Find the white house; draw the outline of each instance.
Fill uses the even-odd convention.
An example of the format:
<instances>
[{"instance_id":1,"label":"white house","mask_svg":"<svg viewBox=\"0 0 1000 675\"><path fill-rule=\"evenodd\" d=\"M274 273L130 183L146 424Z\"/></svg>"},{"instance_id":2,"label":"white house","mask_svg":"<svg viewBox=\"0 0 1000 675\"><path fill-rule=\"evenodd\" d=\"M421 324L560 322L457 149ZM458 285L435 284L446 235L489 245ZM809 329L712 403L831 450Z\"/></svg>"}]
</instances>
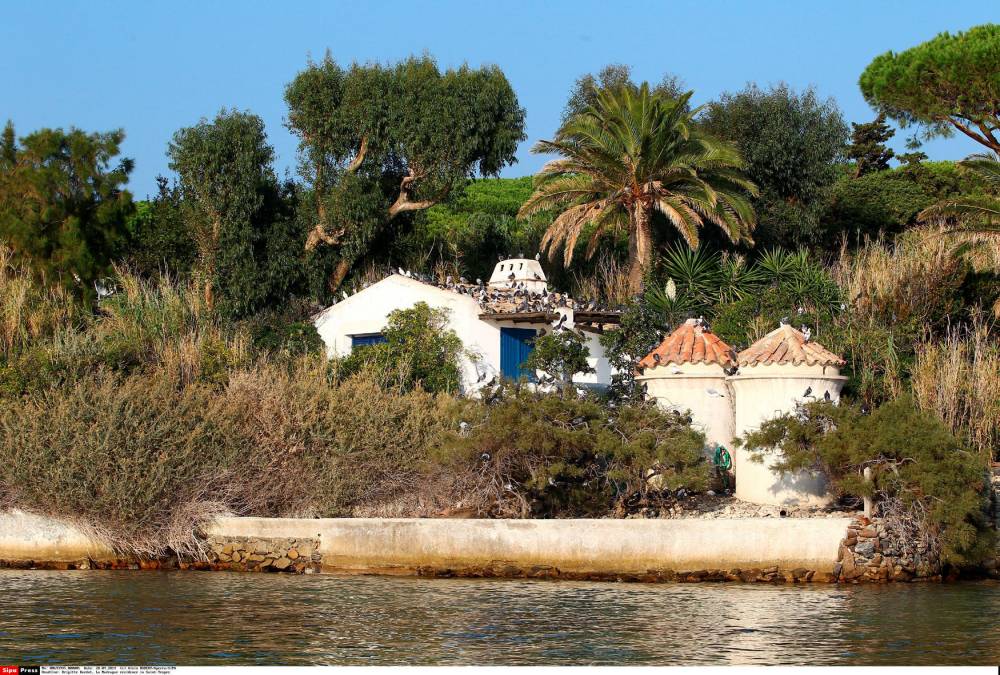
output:
<instances>
[{"instance_id":1,"label":"white house","mask_svg":"<svg viewBox=\"0 0 1000 675\"><path fill-rule=\"evenodd\" d=\"M517 258L500 261L488 282L446 279L444 283L407 272L393 274L314 315L314 323L331 357L348 355L354 347L380 342L388 315L394 310L410 308L420 301L449 311L449 326L462 340L466 353L461 363L463 392L471 394L495 377L517 378L523 374L533 379L537 374L522 372L522 366L533 348L532 341L539 333L560 326L582 330L588 336L589 360L596 373L574 377L574 383L601 388L610 384L612 373L598 337L605 328L618 322L618 313L598 311L563 294L549 291L544 274L538 260Z\"/></svg>"}]
</instances>

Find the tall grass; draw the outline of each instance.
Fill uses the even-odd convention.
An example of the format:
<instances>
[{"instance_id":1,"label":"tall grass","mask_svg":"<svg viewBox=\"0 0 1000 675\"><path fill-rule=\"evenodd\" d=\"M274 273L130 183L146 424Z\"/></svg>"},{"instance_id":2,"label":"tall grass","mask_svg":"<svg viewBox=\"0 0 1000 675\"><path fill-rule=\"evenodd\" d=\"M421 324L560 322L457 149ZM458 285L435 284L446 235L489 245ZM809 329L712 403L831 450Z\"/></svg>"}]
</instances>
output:
<instances>
[{"instance_id":1,"label":"tall grass","mask_svg":"<svg viewBox=\"0 0 1000 675\"><path fill-rule=\"evenodd\" d=\"M918 348L912 372L912 389L918 405L923 409L935 412L958 436L963 438L987 460L993 457L1000 458L1000 347L988 324L980 318L969 327L951 329L942 341L924 341Z\"/></svg>"},{"instance_id":2,"label":"tall grass","mask_svg":"<svg viewBox=\"0 0 1000 675\"><path fill-rule=\"evenodd\" d=\"M592 274L582 274L576 271L572 272L572 281L573 293L578 299L594 300L610 306L617 306L626 304L632 296L628 279L628 270L626 266L620 263L613 257L605 256L598 262Z\"/></svg>"},{"instance_id":3,"label":"tall grass","mask_svg":"<svg viewBox=\"0 0 1000 675\"><path fill-rule=\"evenodd\" d=\"M15 263L12 249L0 242L0 359L9 358L40 340L46 339L61 331L70 330L79 325L83 314L82 309L75 299L60 286L42 286L33 279L27 269Z\"/></svg>"}]
</instances>

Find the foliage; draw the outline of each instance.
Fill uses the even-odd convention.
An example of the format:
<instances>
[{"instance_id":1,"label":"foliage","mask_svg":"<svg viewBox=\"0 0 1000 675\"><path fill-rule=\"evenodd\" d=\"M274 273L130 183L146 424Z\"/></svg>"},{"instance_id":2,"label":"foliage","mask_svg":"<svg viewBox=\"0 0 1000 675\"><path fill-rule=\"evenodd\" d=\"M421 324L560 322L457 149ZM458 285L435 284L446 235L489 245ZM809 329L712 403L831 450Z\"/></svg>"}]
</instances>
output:
<instances>
[{"instance_id":1,"label":"foliage","mask_svg":"<svg viewBox=\"0 0 1000 675\"><path fill-rule=\"evenodd\" d=\"M1000 347L994 327L977 317L969 326L950 327L943 339L937 341L925 340L918 345L912 372L912 389L915 400L921 409L934 413L983 458L1000 459Z\"/></svg>"},{"instance_id":2,"label":"foliage","mask_svg":"<svg viewBox=\"0 0 1000 675\"><path fill-rule=\"evenodd\" d=\"M902 396L867 415L859 407L821 402L810 404L795 414L770 420L745 437L745 444L762 455L775 449L781 454L774 468L779 471L822 470L830 477L834 489L844 494L875 497L880 514L900 518L891 510L897 503L902 506L904 519L913 522L940 547L943 560L953 564L976 563L992 553L992 540L985 511L987 504L984 464L981 458L966 448L937 417L917 410L909 396ZM865 467L872 468L871 482L867 483L862 476Z\"/></svg>"},{"instance_id":3,"label":"foliage","mask_svg":"<svg viewBox=\"0 0 1000 675\"><path fill-rule=\"evenodd\" d=\"M418 492L430 443L453 425L455 402L417 391L405 394L386 392L368 379L351 378L332 388L326 381L322 364L306 362L291 370L263 366L231 372L225 387L194 383L178 388L171 377L159 374L125 377L99 375L0 407L0 501L84 525L123 552L160 555L170 550L184 551L196 545L195 530L205 520L222 513L264 516L349 516L353 507L395 498L402 491Z\"/></svg>"},{"instance_id":4,"label":"foliage","mask_svg":"<svg viewBox=\"0 0 1000 675\"><path fill-rule=\"evenodd\" d=\"M936 201L945 199L961 193L979 191L979 187L971 178L960 174L952 162L925 162L915 166L908 166L871 173L855 178L845 175L834 184L825 216L824 233L827 244L834 244L839 237L846 236L853 245L862 242L866 237L877 238L882 235L891 237L904 231L916 223L918 214Z\"/></svg>"},{"instance_id":5,"label":"foliage","mask_svg":"<svg viewBox=\"0 0 1000 675\"><path fill-rule=\"evenodd\" d=\"M1000 70L996 69L1000 53L1000 25L986 24L953 35L943 32L931 40L899 53L887 52L875 58L862 74L859 83L863 95L868 103L904 126L918 124L924 127L928 136L940 135L947 136L957 130L995 152L1000 152L1000 143L995 135L1000 128Z\"/></svg>"},{"instance_id":6,"label":"foliage","mask_svg":"<svg viewBox=\"0 0 1000 675\"><path fill-rule=\"evenodd\" d=\"M426 302L418 302L412 308L396 310L390 313L383 334L386 342L356 348L336 365L339 377L346 377L365 371L381 373L384 378L406 391L418 386L426 391L458 393L461 385L461 372L459 360L463 352L462 340L448 327L449 310L429 307Z\"/></svg>"},{"instance_id":7,"label":"foliage","mask_svg":"<svg viewBox=\"0 0 1000 675\"><path fill-rule=\"evenodd\" d=\"M268 144L262 119L249 113L222 110L211 123L204 119L196 125L176 132L169 147L170 168L178 173L183 199L184 218L197 249L199 273L203 280L206 304L214 310L218 295L218 312L227 317L243 316L271 302L284 299L289 283L296 277L298 236L290 214L282 213L283 197L273 171L273 148Z\"/></svg>"},{"instance_id":8,"label":"foliage","mask_svg":"<svg viewBox=\"0 0 1000 675\"><path fill-rule=\"evenodd\" d=\"M855 161L855 178L873 172L883 171L889 168L889 161L896 154L884 144L894 136L895 131L885 123L885 113L880 113L874 121L862 124L852 123L851 145L847 149L847 158Z\"/></svg>"},{"instance_id":9,"label":"foliage","mask_svg":"<svg viewBox=\"0 0 1000 675\"><path fill-rule=\"evenodd\" d=\"M709 467L703 455L704 436L653 404L622 405L610 408L591 398L535 393L519 387L497 395L494 404L468 411L477 415L466 422L465 433L454 434L437 456L446 468L451 463L459 470L472 464L477 468L466 480L471 484L465 491L474 508L495 517L582 517L611 513L618 516L655 497L658 489L705 489L709 480Z\"/></svg>"},{"instance_id":10,"label":"foliage","mask_svg":"<svg viewBox=\"0 0 1000 675\"><path fill-rule=\"evenodd\" d=\"M561 123L565 124L573 117L583 113L589 108L596 105L601 91L606 90L619 89L623 87L637 88L638 86L632 79L631 67L625 64L609 64L601 69L596 75L587 73L575 81L562 113ZM683 82L678 76L666 73L658 84L652 88L652 94L671 99L680 99L687 89Z\"/></svg>"},{"instance_id":11,"label":"foliage","mask_svg":"<svg viewBox=\"0 0 1000 675\"><path fill-rule=\"evenodd\" d=\"M129 224L130 238L126 259L131 269L142 276L152 279L163 273L187 278L192 273L196 265L198 252L192 234L184 218L181 189L175 184L171 185L163 176L157 178L158 194L151 200L137 203L135 213Z\"/></svg>"},{"instance_id":12,"label":"foliage","mask_svg":"<svg viewBox=\"0 0 1000 675\"><path fill-rule=\"evenodd\" d=\"M460 192L444 203L433 206L415 215L412 230L401 235L392 245L391 253L407 269L434 269L438 264L453 265L459 270L457 276L488 279L498 259L531 254L537 250L544 225L540 225L541 217L524 223L516 219L518 209L532 192L532 178L523 178L473 180Z\"/></svg>"},{"instance_id":13,"label":"foliage","mask_svg":"<svg viewBox=\"0 0 1000 675\"><path fill-rule=\"evenodd\" d=\"M958 228L964 231L995 236L1000 236L1000 158L992 153L972 156L959 163L959 168L976 176L986 185L986 193L978 195L963 195L940 202L925 209L917 216L920 221L939 220L956 222Z\"/></svg>"},{"instance_id":14,"label":"foliage","mask_svg":"<svg viewBox=\"0 0 1000 675\"><path fill-rule=\"evenodd\" d=\"M575 244L586 226L590 226L588 257L593 254L604 231L627 230L629 237L630 282L633 293L639 290L643 273L652 262L654 213L659 214L694 249L699 245L698 231L706 221L716 225L733 241L749 240L756 221L746 195L756 195L756 187L740 173L744 162L732 147L701 131L686 108L691 92L675 100L652 93L647 83L638 88L626 87L600 91L595 105L561 125L553 141L539 141L532 152L559 154L563 158L547 164L536 177L536 191L521 207L520 214L523 218L552 208L560 211L540 243L552 258L561 244L567 266L572 260Z\"/></svg>"},{"instance_id":15,"label":"foliage","mask_svg":"<svg viewBox=\"0 0 1000 675\"><path fill-rule=\"evenodd\" d=\"M848 141L848 130L840 111L832 99L820 100L812 88L799 93L784 84L765 90L752 83L742 91L723 94L719 100L708 105L701 123L707 131L736 144L746 163L746 174L760 187L760 197L755 203L758 226L754 236L759 246L793 248L816 243L820 235L820 224L826 193L838 176Z\"/></svg>"},{"instance_id":16,"label":"foliage","mask_svg":"<svg viewBox=\"0 0 1000 675\"><path fill-rule=\"evenodd\" d=\"M533 347L524 367L530 372L539 371L558 382L563 392L568 394L572 386L572 377L578 373L584 374L596 372L589 362L590 352L586 345L587 339L582 333L568 329L560 328L534 338Z\"/></svg>"},{"instance_id":17,"label":"foliage","mask_svg":"<svg viewBox=\"0 0 1000 675\"><path fill-rule=\"evenodd\" d=\"M0 240L6 241L17 257L48 283L62 285L88 297L94 295L90 284L107 273L127 241L127 223L134 210L131 194L124 188L134 163L125 157L112 167L125 136L121 129L105 133L87 133L78 129L42 129L16 140L12 123L8 122L0 139Z\"/></svg>"},{"instance_id":18,"label":"foliage","mask_svg":"<svg viewBox=\"0 0 1000 675\"><path fill-rule=\"evenodd\" d=\"M503 73L496 66L473 69L466 66L442 73L431 57L412 57L392 66L354 64L348 69L341 68L328 54L321 63L310 63L286 88L285 99L289 107L288 126L300 139L302 175L312 185L312 208L308 251L323 245L336 248L339 257L328 284L336 289L357 258L368 250L373 238L395 218L428 208L442 201L473 175L496 176L503 167L514 162L517 145L523 138L524 112ZM332 206L350 196L369 204L379 202L378 217L372 209L369 226L360 228ZM354 191L344 190L340 183L349 179L358 181Z\"/></svg>"}]
</instances>

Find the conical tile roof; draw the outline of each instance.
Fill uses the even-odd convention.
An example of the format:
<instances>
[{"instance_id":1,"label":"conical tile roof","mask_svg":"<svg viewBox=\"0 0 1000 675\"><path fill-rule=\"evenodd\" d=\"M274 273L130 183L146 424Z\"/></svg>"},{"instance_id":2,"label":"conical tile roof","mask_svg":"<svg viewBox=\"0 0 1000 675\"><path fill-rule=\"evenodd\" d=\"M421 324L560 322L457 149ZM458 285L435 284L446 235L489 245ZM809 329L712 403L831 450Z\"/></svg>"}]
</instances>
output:
<instances>
[{"instance_id":1,"label":"conical tile roof","mask_svg":"<svg viewBox=\"0 0 1000 675\"><path fill-rule=\"evenodd\" d=\"M670 363L678 364L697 363L713 363L725 366L734 364L733 349L719 338L703 327L702 322L696 319L689 319L664 339L662 343L643 358L638 364L638 368L652 368ZM655 359L653 355L659 355L659 360Z\"/></svg>"},{"instance_id":2,"label":"conical tile roof","mask_svg":"<svg viewBox=\"0 0 1000 675\"><path fill-rule=\"evenodd\" d=\"M739 366L745 366L778 364L834 366L841 366L846 363L843 359L829 351L818 343L808 340L803 333L786 324L783 324L738 354L737 361Z\"/></svg>"}]
</instances>

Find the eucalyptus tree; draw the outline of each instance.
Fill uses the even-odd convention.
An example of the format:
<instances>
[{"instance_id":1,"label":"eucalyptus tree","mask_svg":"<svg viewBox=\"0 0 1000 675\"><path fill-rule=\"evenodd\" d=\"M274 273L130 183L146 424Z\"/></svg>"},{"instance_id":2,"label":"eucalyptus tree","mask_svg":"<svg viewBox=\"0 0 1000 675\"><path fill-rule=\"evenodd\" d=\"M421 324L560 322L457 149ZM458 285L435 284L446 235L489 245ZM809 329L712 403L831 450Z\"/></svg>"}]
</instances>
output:
<instances>
[{"instance_id":1,"label":"eucalyptus tree","mask_svg":"<svg viewBox=\"0 0 1000 675\"><path fill-rule=\"evenodd\" d=\"M13 248L15 255L44 280L74 288L84 294L90 293L92 281L109 272L113 261L128 243L128 219L135 213L131 195L125 188L134 162L126 158L115 161L125 134L120 130L103 133L88 133L78 129L41 129L18 140L12 123L8 122L0 139L0 238Z\"/></svg>"},{"instance_id":2,"label":"eucalyptus tree","mask_svg":"<svg viewBox=\"0 0 1000 675\"><path fill-rule=\"evenodd\" d=\"M497 176L502 168L514 162L518 143L524 139L524 111L504 74L495 65L474 69L466 66L442 72L431 57L412 57L394 65L356 64L343 69L328 54L320 63L311 63L287 86L288 126L300 139L300 172L312 188L307 208L312 219L305 247L310 251L326 246L335 249L338 259L328 283L329 290L338 287L356 260L363 256L373 238L391 222L444 201L474 175Z\"/></svg>"},{"instance_id":3,"label":"eucalyptus tree","mask_svg":"<svg viewBox=\"0 0 1000 675\"><path fill-rule=\"evenodd\" d=\"M542 247L553 259L562 244L565 264L571 264L576 243L586 227L590 228L587 255L592 255L605 231L625 228L629 238L629 284L633 293L640 290L643 273L652 260L654 214L659 214L693 249L699 246L699 231L706 221L719 227L733 241L750 241L756 218L747 197L757 194L756 186L742 172L743 160L733 146L702 131L693 120L698 111L688 110L691 91L675 100L651 92L647 82L640 87L624 86L600 91L594 105L563 123L553 140L542 140L533 147L533 152L558 154L562 157L546 164L536 177L536 189L519 211L520 218L551 209L559 212L542 239Z\"/></svg>"},{"instance_id":4,"label":"eucalyptus tree","mask_svg":"<svg viewBox=\"0 0 1000 675\"><path fill-rule=\"evenodd\" d=\"M868 103L903 126L920 125L928 136L947 136L958 131L995 152L1000 151L1000 24L985 24L953 35L945 32L926 42L898 53L890 51L876 57L861 75L859 83L863 95Z\"/></svg>"},{"instance_id":5,"label":"eucalyptus tree","mask_svg":"<svg viewBox=\"0 0 1000 675\"><path fill-rule=\"evenodd\" d=\"M197 269L203 281L205 303L213 309L221 290L222 312L235 316L252 310L267 290L260 282L258 269L267 266L268 234L280 214L276 204L279 200L279 186L272 167L274 152L267 140L263 120L248 112L222 110L211 122L203 119L196 125L178 130L169 145L170 168L178 173L183 217L197 250Z\"/></svg>"}]
</instances>

